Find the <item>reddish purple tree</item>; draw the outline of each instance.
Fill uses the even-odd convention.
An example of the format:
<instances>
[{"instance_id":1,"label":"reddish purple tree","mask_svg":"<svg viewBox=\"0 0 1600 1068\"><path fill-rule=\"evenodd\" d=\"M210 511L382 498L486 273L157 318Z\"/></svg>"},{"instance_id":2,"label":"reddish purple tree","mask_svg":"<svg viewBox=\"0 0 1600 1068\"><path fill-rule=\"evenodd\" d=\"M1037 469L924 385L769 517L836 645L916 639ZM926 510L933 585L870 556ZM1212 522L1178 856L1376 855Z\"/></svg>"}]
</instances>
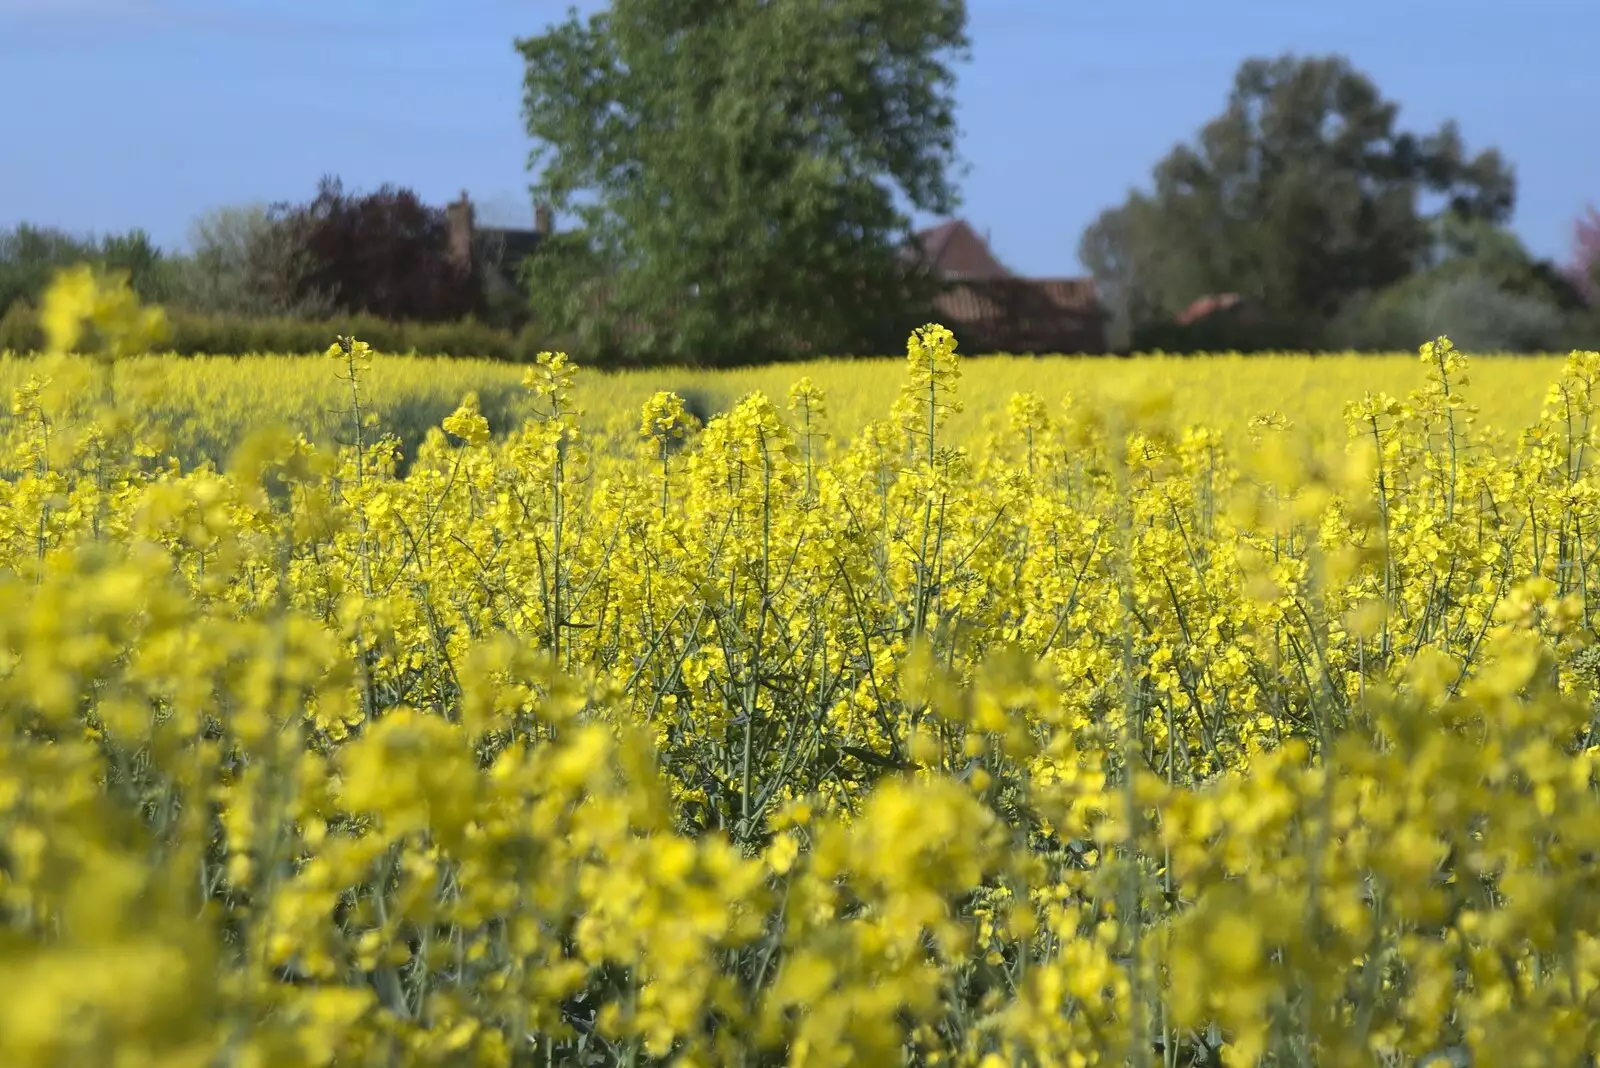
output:
<instances>
[{"instance_id":1,"label":"reddish purple tree","mask_svg":"<svg viewBox=\"0 0 1600 1068\"><path fill-rule=\"evenodd\" d=\"M1592 305L1600 301L1600 212L1591 204L1574 225L1574 248L1573 259L1569 269L1574 283Z\"/></svg>"},{"instance_id":2,"label":"reddish purple tree","mask_svg":"<svg viewBox=\"0 0 1600 1068\"><path fill-rule=\"evenodd\" d=\"M329 176L320 181L317 196L309 204L276 206L272 217L295 253L294 293L301 300L320 294L342 313L374 315L388 320L447 321L480 311L479 292L472 274L450 259L444 210L424 205L413 191L385 184L375 192L362 195L347 193L338 178Z\"/></svg>"}]
</instances>

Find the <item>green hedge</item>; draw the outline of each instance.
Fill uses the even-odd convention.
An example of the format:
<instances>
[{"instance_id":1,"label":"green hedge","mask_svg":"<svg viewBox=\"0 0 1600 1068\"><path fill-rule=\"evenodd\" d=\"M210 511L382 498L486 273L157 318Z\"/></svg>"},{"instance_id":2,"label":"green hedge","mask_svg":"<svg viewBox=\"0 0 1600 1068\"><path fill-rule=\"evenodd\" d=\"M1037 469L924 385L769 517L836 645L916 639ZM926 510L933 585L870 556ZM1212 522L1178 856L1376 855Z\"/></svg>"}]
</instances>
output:
<instances>
[{"instance_id":1,"label":"green hedge","mask_svg":"<svg viewBox=\"0 0 1600 1068\"><path fill-rule=\"evenodd\" d=\"M531 361L540 351L564 347L531 326L515 333L472 320L448 323L398 323L362 316L312 321L289 318L252 318L171 312L167 350L182 355L314 354L324 352L338 335L355 335L379 351L465 358L481 358L520 362ZM19 299L0 318L0 349L29 354L43 349L44 339L35 309Z\"/></svg>"}]
</instances>

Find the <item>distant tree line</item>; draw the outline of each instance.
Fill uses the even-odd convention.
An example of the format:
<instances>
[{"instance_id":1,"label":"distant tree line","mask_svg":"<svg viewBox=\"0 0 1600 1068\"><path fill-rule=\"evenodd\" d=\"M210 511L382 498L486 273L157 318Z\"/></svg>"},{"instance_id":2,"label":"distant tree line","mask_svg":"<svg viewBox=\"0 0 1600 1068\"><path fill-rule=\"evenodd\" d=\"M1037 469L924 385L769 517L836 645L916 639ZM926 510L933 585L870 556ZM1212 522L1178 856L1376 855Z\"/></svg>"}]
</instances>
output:
<instances>
[{"instance_id":1,"label":"distant tree line","mask_svg":"<svg viewBox=\"0 0 1600 1068\"><path fill-rule=\"evenodd\" d=\"M216 211L196 222L188 252L163 254L139 231L94 241L24 226L0 234L0 306L27 309L55 265L87 258L127 270L141 295L193 316L319 321L360 316L383 322L450 323L546 339L590 362L691 362L719 365L815 354L887 353L930 316L940 281L905 251L914 242L911 213L951 215L958 207L954 64L968 53L965 0L720 0L715 4L617 0L515 43L525 62L523 105L535 197L565 219L492 300L475 265L452 256L446 212L393 185L359 195L326 178L309 202ZM1078 254L1096 280L1115 350L1409 349L1444 331L1469 350L1559 350L1600 344L1600 213L1577 221L1571 263L1535 258L1509 228L1518 190L1513 168L1494 148L1470 152L1454 122L1427 133L1402 129L1398 106L1341 56L1245 60L1219 115L1155 165L1149 185L1101 214L1083 233Z\"/></svg>"},{"instance_id":2,"label":"distant tree line","mask_svg":"<svg viewBox=\"0 0 1600 1068\"><path fill-rule=\"evenodd\" d=\"M527 299L494 305L448 255L444 212L395 187L356 197L330 179L310 203L216 213L201 222L185 255L159 256L131 271L135 289L180 311L214 315L306 317L369 315L427 321L472 317L506 329L533 329L592 363L652 360L726 365L809 354L890 352L931 315L934 280L903 255L911 210L946 215L957 205L949 167L955 147L952 62L967 50L965 0L720 0L715 4L617 0L586 23L574 15L543 37L516 42L526 60L525 109L529 132L542 145L535 196L580 223L544 242L519 281ZM59 245L51 263L84 257L110 262L100 244L25 229L22 236ZM36 255L26 278L0 294L0 301L35 301L45 274Z\"/></svg>"},{"instance_id":3,"label":"distant tree line","mask_svg":"<svg viewBox=\"0 0 1600 1068\"><path fill-rule=\"evenodd\" d=\"M1533 257L1508 227L1517 188L1512 167L1492 148L1469 156L1454 122L1426 135L1398 129L1398 107L1341 56L1247 60L1239 69L1224 112L1203 128L1193 143L1178 145L1154 167L1152 190L1134 192L1087 227L1079 249L1113 318L1115 343L1131 348L1302 348L1409 349L1444 331L1465 348L1508 351L1559 350L1600 343L1595 281L1600 275L1600 216L1579 224L1573 263L1562 265ZM1224 293L1240 297L1221 312L1189 322L1185 314L1199 297Z\"/></svg>"},{"instance_id":4,"label":"distant tree line","mask_svg":"<svg viewBox=\"0 0 1600 1068\"><path fill-rule=\"evenodd\" d=\"M128 274L131 288L144 300L164 304L172 314L176 350L196 352L293 351L322 348L337 334L361 326L367 335L381 334L405 351L407 338L421 351L506 357L530 355L532 324L525 307L491 306L470 262L464 264L448 255L444 209L424 204L414 192L390 185L365 194L347 192L338 178L327 177L307 202L216 209L194 221L185 252L163 252L142 229L103 237L78 236L24 224L0 232L0 349L27 350L41 341L33 311L56 270L82 261Z\"/></svg>"}]
</instances>

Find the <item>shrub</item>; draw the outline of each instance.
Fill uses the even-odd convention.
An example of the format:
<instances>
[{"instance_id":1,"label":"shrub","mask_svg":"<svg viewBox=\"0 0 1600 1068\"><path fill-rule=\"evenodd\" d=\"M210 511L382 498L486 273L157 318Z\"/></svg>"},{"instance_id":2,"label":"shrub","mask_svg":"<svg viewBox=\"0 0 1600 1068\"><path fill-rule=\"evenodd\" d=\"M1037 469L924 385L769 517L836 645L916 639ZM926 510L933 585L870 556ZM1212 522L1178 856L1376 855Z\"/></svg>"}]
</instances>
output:
<instances>
[{"instance_id":1,"label":"shrub","mask_svg":"<svg viewBox=\"0 0 1600 1068\"><path fill-rule=\"evenodd\" d=\"M1565 351L1580 345L1584 332L1580 319L1542 296L1511 292L1483 274L1473 273L1407 282L1382 293L1354 301L1341 312L1332 329L1334 341L1344 347L1370 351L1408 349L1448 331L1463 349L1471 351L1528 353Z\"/></svg>"},{"instance_id":2,"label":"shrub","mask_svg":"<svg viewBox=\"0 0 1600 1068\"><path fill-rule=\"evenodd\" d=\"M462 358L480 358L518 362L530 361L540 352L557 346L532 324L515 333L470 318L450 323L391 322L367 316L314 319L199 314L176 312L171 314L168 350L179 355L245 355L266 353L303 354L321 353L337 335L360 335L379 351ZM35 309L25 301L16 301L0 321L0 350L28 353L39 351L44 343Z\"/></svg>"},{"instance_id":3,"label":"shrub","mask_svg":"<svg viewBox=\"0 0 1600 1068\"><path fill-rule=\"evenodd\" d=\"M9 351L23 353L36 351L43 347L44 340L35 309L26 301L20 299L12 302L0 319L0 352Z\"/></svg>"},{"instance_id":4,"label":"shrub","mask_svg":"<svg viewBox=\"0 0 1600 1068\"><path fill-rule=\"evenodd\" d=\"M1165 351L1170 353L1197 354L1224 352L1271 352L1304 351L1319 347L1321 330L1319 324L1282 321L1259 309L1242 306L1216 312L1190 323L1180 323L1170 319L1140 325L1131 331L1131 350L1135 352Z\"/></svg>"},{"instance_id":5,"label":"shrub","mask_svg":"<svg viewBox=\"0 0 1600 1068\"><path fill-rule=\"evenodd\" d=\"M1570 322L1557 306L1534 297L1507 293L1483 279L1468 277L1441 284L1430 293L1419 309L1419 329L1414 340L1437 336L1445 331L1447 322L1462 348L1488 352L1550 352L1569 347Z\"/></svg>"}]
</instances>

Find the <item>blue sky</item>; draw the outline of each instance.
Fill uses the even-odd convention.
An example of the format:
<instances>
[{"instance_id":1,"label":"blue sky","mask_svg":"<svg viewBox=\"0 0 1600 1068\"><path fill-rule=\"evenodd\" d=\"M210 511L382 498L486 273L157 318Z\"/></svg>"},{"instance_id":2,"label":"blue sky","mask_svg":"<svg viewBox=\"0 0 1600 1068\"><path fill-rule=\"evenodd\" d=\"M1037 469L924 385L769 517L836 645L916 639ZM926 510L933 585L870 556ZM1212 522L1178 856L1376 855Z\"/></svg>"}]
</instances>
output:
<instances>
[{"instance_id":1,"label":"blue sky","mask_svg":"<svg viewBox=\"0 0 1600 1068\"><path fill-rule=\"evenodd\" d=\"M521 68L511 42L563 17L567 3L548 0L0 0L0 226L26 221L97 233L143 225L164 246L182 245L194 215L214 206L309 198L321 173L336 172L358 190L394 181L441 205L465 188L495 222L527 224L527 141L519 119ZM1600 0L1344 0L1335 4L1297 0L1128 0L969 0L973 59L959 71L965 203L962 211L1013 269L1036 276L1076 273L1078 236L1096 214L1148 180L1152 164L1221 109L1237 63L1256 54L1344 52L1401 106L1402 127L1429 131L1445 118L1458 118L1470 150L1496 145L1515 163L1520 186L1515 226L1536 254L1567 258L1572 221L1600 192L1600 77L1591 49L1600 38Z\"/></svg>"}]
</instances>

